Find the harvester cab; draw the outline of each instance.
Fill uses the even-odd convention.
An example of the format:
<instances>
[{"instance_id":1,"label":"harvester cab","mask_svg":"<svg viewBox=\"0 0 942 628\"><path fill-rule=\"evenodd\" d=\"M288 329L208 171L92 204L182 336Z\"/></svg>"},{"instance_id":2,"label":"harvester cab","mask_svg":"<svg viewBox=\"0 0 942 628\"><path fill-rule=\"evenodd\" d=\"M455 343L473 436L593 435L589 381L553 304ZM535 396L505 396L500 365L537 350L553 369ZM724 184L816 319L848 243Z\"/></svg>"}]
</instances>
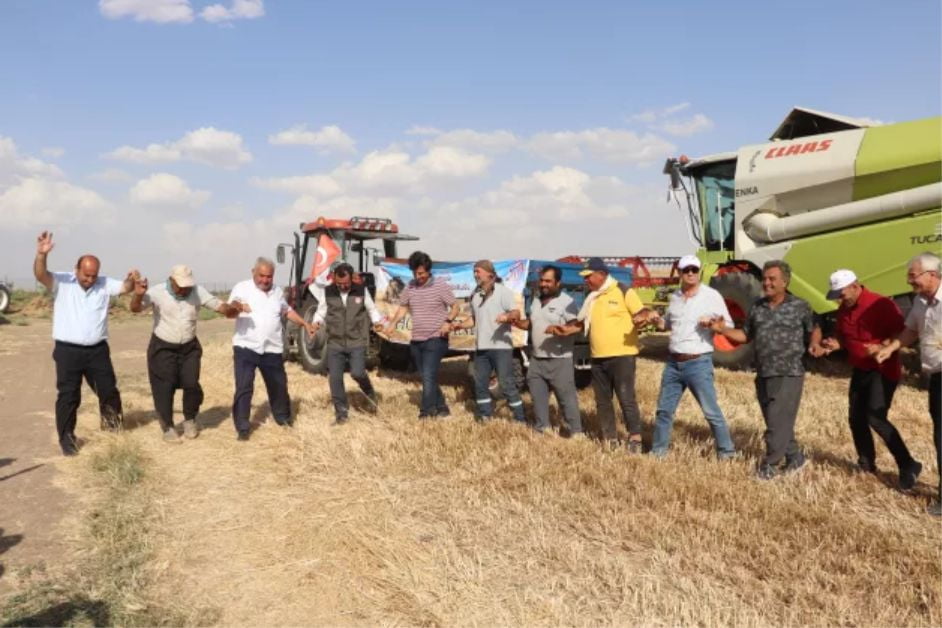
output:
<instances>
[{"instance_id":1,"label":"harvester cab","mask_svg":"<svg viewBox=\"0 0 942 628\"><path fill-rule=\"evenodd\" d=\"M300 232L293 233L294 243L278 245L276 256L280 264L290 261L288 286L285 298L305 320L312 321L318 304L323 298L323 290L331 281L332 269L341 263L348 263L355 269L354 282L365 285L372 295L375 291L375 270L381 258L397 258L397 242L419 240L414 236L400 233L397 225L387 218L353 216L349 219L333 219L320 217L311 222L300 224ZM306 370L316 373L326 373L325 351L327 343L322 329L311 339L303 328L289 322L285 326L285 351L287 357L296 356Z\"/></svg>"},{"instance_id":2,"label":"harvester cab","mask_svg":"<svg viewBox=\"0 0 942 628\"><path fill-rule=\"evenodd\" d=\"M808 301L817 314L829 315L837 305L826 298L828 274L839 268L851 268L869 289L896 298L904 309L909 305L909 289L905 282L905 265L912 256L924 251L939 252L942 235L939 209L942 204L942 117L886 125L803 108L792 109L767 142L745 146L736 151L694 159L668 158L663 170L670 178L670 192L684 214L691 239L703 263L703 279L723 294L735 322L742 323L751 304L761 296L761 269L767 260L785 260L792 268L790 292ZM751 347L717 339L713 361L724 366L743 367L752 363Z\"/></svg>"}]
</instances>

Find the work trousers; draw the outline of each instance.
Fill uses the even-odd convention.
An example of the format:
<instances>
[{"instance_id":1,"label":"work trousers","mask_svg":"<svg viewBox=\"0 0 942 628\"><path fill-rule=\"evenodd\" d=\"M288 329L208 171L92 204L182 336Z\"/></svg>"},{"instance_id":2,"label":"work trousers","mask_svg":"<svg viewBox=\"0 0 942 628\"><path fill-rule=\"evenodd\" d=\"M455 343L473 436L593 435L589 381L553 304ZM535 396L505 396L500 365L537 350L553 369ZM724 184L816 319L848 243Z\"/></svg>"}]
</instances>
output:
<instances>
[{"instance_id":1,"label":"work trousers","mask_svg":"<svg viewBox=\"0 0 942 628\"><path fill-rule=\"evenodd\" d=\"M582 427L572 358L544 358L532 357L527 372L527 385L532 397L535 422L535 429L542 431L550 428L549 413L549 395L551 388L563 414L566 428L570 434L582 433Z\"/></svg>"},{"instance_id":2,"label":"work trousers","mask_svg":"<svg viewBox=\"0 0 942 628\"><path fill-rule=\"evenodd\" d=\"M154 403L161 429L165 431L173 427L173 402L176 388L183 389L183 414L185 420L195 420L204 397L199 381L201 364L202 349L199 340L195 338L188 342L179 344L167 342L152 334L147 353L148 374Z\"/></svg>"},{"instance_id":3,"label":"work trousers","mask_svg":"<svg viewBox=\"0 0 942 628\"><path fill-rule=\"evenodd\" d=\"M348 415L348 401L344 384L344 373L348 366L352 377L367 396L373 397L375 392L366 370L366 347L355 347L349 348L327 346L327 359L329 386L336 419L345 419Z\"/></svg>"},{"instance_id":4,"label":"work trousers","mask_svg":"<svg viewBox=\"0 0 942 628\"><path fill-rule=\"evenodd\" d=\"M797 415L802 395L804 376L799 376L787 376L757 377L755 383L757 397L766 425L764 436L767 452L761 464L771 466L779 464L783 459L792 460L801 453L794 435Z\"/></svg>"},{"instance_id":5,"label":"work trousers","mask_svg":"<svg viewBox=\"0 0 942 628\"><path fill-rule=\"evenodd\" d=\"M414 341L410 343L410 350L411 356L422 381L422 391L419 417L447 416L450 412L442 392L439 382L439 374L441 362L448 349L448 339L444 337L434 337L421 341Z\"/></svg>"},{"instance_id":6,"label":"work trousers","mask_svg":"<svg viewBox=\"0 0 942 628\"><path fill-rule=\"evenodd\" d=\"M642 430L640 411L636 400L635 391L636 356L632 355L610 357L592 358L591 369L593 388L597 406L597 414L603 438L607 440L618 440L614 413L613 396L617 397L625 426L630 435L640 435Z\"/></svg>"},{"instance_id":7,"label":"work trousers","mask_svg":"<svg viewBox=\"0 0 942 628\"><path fill-rule=\"evenodd\" d=\"M74 447L77 412L81 402L81 387L83 378L98 397L102 429L118 429L123 423L122 401L116 382L116 378L110 357L110 350L106 340L91 346L86 346L56 341L53 352L53 358L56 365L56 384L57 388L56 413L56 424L60 445L67 447Z\"/></svg>"},{"instance_id":8,"label":"work trousers","mask_svg":"<svg viewBox=\"0 0 942 628\"><path fill-rule=\"evenodd\" d=\"M233 403L233 418L237 432L247 432L251 428L249 422L256 370L261 372L267 392L272 414L276 422L281 425L287 425L291 423L290 406L290 399L287 386L287 380L282 353L257 353L244 347L234 347L234 365L235 391Z\"/></svg>"},{"instance_id":9,"label":"work trousers","mask_svg":"<svg viewBox=\"0 0 942 628\"><path fill-rule=\"evenodd\" d=\"M515 379L513 361L513 349L480 349L475 352L473 359L476 406L476 420L486 420L491 418L493 411L493 404L490 391L490 381L491 373L496 371L499 384L513 415L514 420L520 422L526 422L523 403Z\"/></svg>"},{"instance_id":10,"label":"work trousers","mask_svg":"<svg viewBox=\"0 0 942 628\"><path fill-rule=\"evenodd\" d=\"M881 437L901 470L908 468L914 461L900 434L888 419L888 413L898 383L885 377L877 370L863 370L854 368L852 374L849 391L849 424L860 465L865 468L875 466L875 450L871 427Z\"/></svg>"},{"instance_id":11,"label":"work trousers","mask_svg":"<svg viewBox=\"0 0 942 628\"><path fill-rule=\"evenodd\" d=\"M937 373L930 374L928 396L928 402L929 410L933 426L933 440L936 453L937 467L940 475L939 494L940 501L942 498L942 373Z\"/></svg>"}]
</instances>

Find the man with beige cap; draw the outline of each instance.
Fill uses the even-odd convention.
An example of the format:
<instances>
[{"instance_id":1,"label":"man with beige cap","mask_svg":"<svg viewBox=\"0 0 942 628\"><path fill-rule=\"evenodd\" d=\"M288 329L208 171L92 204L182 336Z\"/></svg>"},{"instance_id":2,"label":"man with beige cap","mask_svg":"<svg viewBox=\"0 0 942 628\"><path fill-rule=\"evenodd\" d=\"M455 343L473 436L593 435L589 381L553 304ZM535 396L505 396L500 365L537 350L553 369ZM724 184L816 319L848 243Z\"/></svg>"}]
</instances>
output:
<instances>
[{"instance_id":1,"label":"man with beige cap","mask_svg":"<svg viewBox=\"0 0 942 628\"><path fill-rule=\"evenodd\" d=\"M149 306L153 310L154 327L147 353L148 372L154 403L164 440L168 442L178 442L179 436L173 423L173 400L176 388L183 389L183 434L188 438L195 438L199 432L196 419L204 395L199 383L202 349L195 332L200 308L206 307L233 318L238 312L215 297L201 286L196 285L191 269L185 265L173 266L168 280L149 289L146 277L136 281L130 307L131 312L139 313Z\"/></svg>"}]
</instances>

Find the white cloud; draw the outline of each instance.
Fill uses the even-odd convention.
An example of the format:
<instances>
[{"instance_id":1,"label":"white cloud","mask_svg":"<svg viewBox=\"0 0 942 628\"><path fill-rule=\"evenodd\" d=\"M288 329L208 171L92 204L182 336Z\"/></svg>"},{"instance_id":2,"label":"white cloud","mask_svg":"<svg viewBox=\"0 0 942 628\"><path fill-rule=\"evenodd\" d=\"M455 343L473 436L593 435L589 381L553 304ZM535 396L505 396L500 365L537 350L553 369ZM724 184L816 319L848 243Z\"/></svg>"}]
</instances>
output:
<instances>
[{"instance_id":1,"label":"white cloud","mask_svg":"<svg viewBox=\"0 0 942 628\"><path fill-rule=\"evenodd\" d=\"M232 0L229 7L219 4L210 5L204 8L200 13L200 17L209 23L229 22L240 19L256 19L264 16L265 12L263 0Z\"/></svg>"},{"instance_id":2,"label":"white cloud","mask_svg":"<svg viewBox=\"0 0 942 628\"><path fill-rule=\"evenodd\" d=\"M315 173L310 175L268 178L253 178L250 182L259 187L327 198L351 193L364 191L374 194L420 194L437 185L449 185L456 180L478 177L486 173L491 161L485 156L450 147L434 147L415 159L407 152L394 149L373 151L367 154L357 163L346 163L326 174Z\"/></svg>"},{"instance_id":3,"label":"white cloud","mask_svg":"<svg viewBox=\"0 0 942 628\"><path fill-rule=\"evenodd\" d=\"M0 189L0 212L7 227L18 228L53 225L57 227L76 225L88 222L109 222L112 218L113 207L94 191L76 186L64 181L47 179L38 177L28 177L9 187Z\"/></svg>"},{"instance_id":4,"label":"white cloud","mask_svg":"<svg viewBox=\"0 0 942 628\"><path fill-rule=\"evenodd\" d=\"M122 146L104 155L107 159L146 164L164 163L187 160L228 169L234 169L252 161L252 155L243 145L243 139L239 134L210 127L203 127L187 133L178 140L161 144L150 144L143 149L130 146Z\"/></svg>"},{"instance_id":5,"label":"white cloud","mask_svg":"<svg viewBox=\"0 0 942 628\"><path fill-rule=\"evenodd\" d=\"M106 18L113 19L130 18L137 22L176 23L188 23L193 21L194 13L189 0L99 0L99 11Z\"/></svg>"},{"instance_id":6,"label":"white cloud","mask_svg":"<svg viewBox=\"0 0 942 628\"><path fill-rule=\"evenodd\" d=\"M301 124L268 136L269 143L276 145L303 145L317 147L323 152L356 153L355 141L339 127L335 125L324 126L317 131L309 130L305 124Z\"/></svg>"},{"instance_id":7,"label":"white cloud","mask_svg":"<svg viewBox=\"0 0 942 628\"><path fill-rule=\"evenodd\" d=\"M63 173L58 166L43 161L37 158L20 154L15 142L11 138L0 136L0 187L11 184L23 176L62 177Z\"/></svg>"},{"instance_id":8,"label":"white cloud","mask_svg":"<svg viewBox=\"0 0 942 628\"><path fill-rule=\"evenodd\" d=\"M129 197L132 203L153 208L172 209L196 209L203 205L211 196L208 191L194 190L182 179L174 175L166 173L156 173L137 182L130 190Z\"/></svg>"},{"instance_id":9,"label":"white cloud","mask_svg":"<svg viewBox=\"0 0 942 628\"><path fill-rule=\"evenodd\" d=\"M589 157L615 163L631 163L642 164L651 162L675 151L674 145L657 135L649 133L641 135L629 130L619 129L611 129L602 127L575 132L571 131L547 132L536 134L526 143L530 151L548 160L567 161L580 160Z\"/></svg>"},{"instance_id":10,"label":"white cloud","mask_svg":"<svg viewBox=\"0 0 942 628\"><path fill-rule=\"evenodd\" d=\"M46 157L57 159L62 157L65 153L65 149L61 147L46 147L41 149L41 153Z\"/></svg>"},{"instance_id":11,"label":"white cloud","mask_svg":"<svg viewBox=\"0 0 942 628\"><path fill-rule=\"evenodd\" d=\"M443 131L430 127L414 126L405 133L410 135L431 136L425 143L429 146L445 146L470 151L492 154L508 151L518 146L520 141L515 134L505 130L488 131L484 132L470 129L457 129L449 131Z\"/></svg>"},{"instance_id":12,"label":"white cloud","mask_svg":"<svg viewBox=\"0 0 942 628\"><path fill-rule=\"evenodd\" d=\"M700 132L709 130L713 128L714 124L712 120L703 114L698 113L690 118L682 120L668 120L661 124L659 128L670 135L683 137L692 135Z\"/></svg>"},{"instance_id":13,"label":"white cloud","mask_svg":"<svg viewBox=\"0 0 942 628\"><path fill-rule=\"evenodd\" d=\"M650 109L627 116L629 121L633 121L651 124L660 119L662 119L689 108L690 102L684 102L658 109Z\"/></svg>"}]
</instances>

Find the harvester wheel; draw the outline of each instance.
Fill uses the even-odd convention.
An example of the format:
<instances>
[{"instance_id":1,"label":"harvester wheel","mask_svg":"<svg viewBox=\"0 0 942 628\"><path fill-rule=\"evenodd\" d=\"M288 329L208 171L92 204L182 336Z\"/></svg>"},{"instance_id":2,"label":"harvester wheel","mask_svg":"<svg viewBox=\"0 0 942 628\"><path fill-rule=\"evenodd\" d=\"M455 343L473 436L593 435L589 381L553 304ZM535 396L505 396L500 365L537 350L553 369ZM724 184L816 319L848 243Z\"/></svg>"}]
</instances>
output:
<instances>
[{"instance_id":1,"label":"harvester wheel","mask_svg":"<svg viewBox=\"0 0 942 628\"><path fill-rule=\"evenodd\" d=\"M297 329L298 358L303 368L309 372L322 375L327 373L326 346L326 332L322 325L315 336L311 337L303 326ZM317 303L316 299L310 299L302 309L302 316L305 321L312 322L317 308Z\"/></svg>"},{"instance_id":2,"label":"harvester wheel","mask_svg":"<svg viewBox=\"0 0 942 628\"><path fill-rule=\"evenodd\" d=\"M409 346L385 340L377 335L371 337L371 342L377 343L378 349L378 357L379 363L382 368L394 371L407 372L414 369L413 368Z\"/></svg>"},{"instance_id":3,"label":"harvester wheel","mask_svg":"<svg viewBox=\"0 0 942 628\"><path fill-rule=\"evenodd\" d=\"M9 289L6 286L0 285L0 313L5 313L9 308L11 301L11 297Z\"/></svg>"},{"instance_id":4,"label":"harvester wheel","mask_svg":"<svg viewBox=\"0 0 942 628\"><path fill-rule=\"evenodd\" d=\"M730 272L722 275L715 275L710 281L710 286L717 290L723 297L736 327L741 328L751 306L761 295L761 285L756 277L746 272ZM751 343L737 344L718 334L714 338L714 347L713 360L715 365L731 369L745 370L752 366L753 358L753 347Z\"/></svg>"}]
</instances>

